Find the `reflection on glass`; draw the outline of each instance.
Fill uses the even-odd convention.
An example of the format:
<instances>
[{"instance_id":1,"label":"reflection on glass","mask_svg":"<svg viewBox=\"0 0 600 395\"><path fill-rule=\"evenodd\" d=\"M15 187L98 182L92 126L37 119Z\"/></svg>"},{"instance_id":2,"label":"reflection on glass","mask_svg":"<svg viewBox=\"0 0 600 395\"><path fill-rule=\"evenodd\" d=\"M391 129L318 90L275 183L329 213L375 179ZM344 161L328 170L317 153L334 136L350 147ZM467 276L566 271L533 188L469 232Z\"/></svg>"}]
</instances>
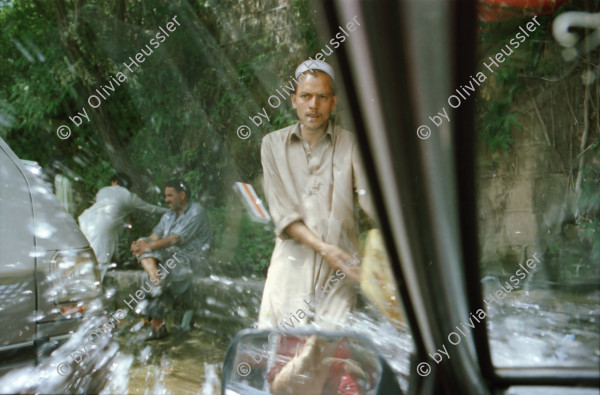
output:
<instances>
[{"instance_id":1,"label":"reflection on glass","mask_svg":"<svg viewBox=\"0 0 600 395\"><path fill-rule=\"evenodd\" d=\"M268 334L259 334L243 337L230 352L234 355L233 363L225 377L226 393L251 393L250 389L262 391L256 393L290 394L335 394L339 393L364 394L374 390L382 372L382 366L372 346L357 338L323 334L315 335L291 335L272 332Z\"/></svg>"}]
</instances>

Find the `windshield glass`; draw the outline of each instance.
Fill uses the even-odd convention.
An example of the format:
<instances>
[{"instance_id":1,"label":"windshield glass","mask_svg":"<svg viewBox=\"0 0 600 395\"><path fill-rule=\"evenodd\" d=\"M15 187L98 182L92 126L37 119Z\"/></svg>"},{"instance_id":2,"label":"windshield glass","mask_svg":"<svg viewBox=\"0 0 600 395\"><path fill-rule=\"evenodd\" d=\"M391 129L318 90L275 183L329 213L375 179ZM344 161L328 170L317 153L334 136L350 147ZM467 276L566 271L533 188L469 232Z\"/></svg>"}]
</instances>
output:
<instances>
[{"instance_id":1,"label":"windshield glass","mask_svg":"<svg viewBox=\"0 0 600 395\"><path fill-rule=\"evenodd\" d=\"M535 8L527 2L511 2L514 8L503 7L494 1L482 1L479 8L477 73L456 90L449 100L450 107L476 92L476 125L477 143L479 238L484 305L486 310L493 363L499 367L599 367L600 249L600 190L599 99L600 85L598 41L591 38L600 25L598 1L568 2L541 1Z\"/></svg>"},{"instance_id":2,"label":"windshield glass","mask_svg":"<svg viewBox=\"0 0 600 395\"><path fill-rule=\"evenodd\" d=\"M285 331L314 322L317 328L356 332L373 340L392 366L405 390L413 345L391 268L369 199L371 192L365 177L342 84L333 76L338 73L337 51L363 29L360 19L350 18L331 36L324 33L321 7L306 1L189 1L42 1L0 1L2 72L0 78L0 136L19 158L35 162L47 187L74 221L42 224L46 239L60 239L66 229L80 228L94 250L104 291L103 306L90 311L82 301L90 294L59 292L59 300L37 295L49 305L35 312L32 305L8 311L11 320L19 316L45 336L65 339L72 327L60 327L55 320L85 319L83 329L35 369L18 373L31 380L5 379L0 385L1 392L22 392L21 382L35 383L48 392L93 391L85 378L101 371L109 393L218 392L221 366L229 340L241 329L271 326ZM20 259L34 259L54 290L59 276L74 272L80 258L43 258L31 242ZM10 216L11 238L32 239L30 226ZM108 318L108 324L88 319L92 311ZM297 67L309 58L330 64L310 63L298 72ZM96 275L88 268L80 277L93 282ZM52 377L54 387L44 387L43 377ZM103 358L109 355L115 363L110 369ZM58 347L59 339L47 348ZM86 265L93 261L88 252Z\"/></svg>"}]
</instances>

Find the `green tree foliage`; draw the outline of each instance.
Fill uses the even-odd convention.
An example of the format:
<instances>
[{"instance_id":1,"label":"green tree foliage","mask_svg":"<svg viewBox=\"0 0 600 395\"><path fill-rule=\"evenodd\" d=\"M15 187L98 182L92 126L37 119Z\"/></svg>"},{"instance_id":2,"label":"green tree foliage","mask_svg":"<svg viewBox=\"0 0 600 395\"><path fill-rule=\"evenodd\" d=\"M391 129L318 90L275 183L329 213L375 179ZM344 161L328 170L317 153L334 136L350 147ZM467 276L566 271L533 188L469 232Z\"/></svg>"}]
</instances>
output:
<instances>
[{"instance_id":1,"label":"green tree foliage","mask_svg":"<svg viewBox=\"0 0 600 395\"><path fill-rule=\"evenodd\" d=\"M580 79L566 79L572 74L597 67L597 51L593 51L572 61L566 61L561 54L561 49L552 36L552 23L560 14L570 11L583 11L594 12L600 5L600 0L567 2L551 15L537 16L540 25L491 75L483 92L477 99L477 127L479 139L493 154L500 150L510 150L514 141L511 133L519 126L515 116L521 111L514 105L521 94L530 95L534 109L541 119L540 112L532 91L526 91L532 86L558 92L560 100L576 103L580 98L569 98L565 86L569 83L581 83ZM597 279L600 275L600 268L597 263L600 259L600 174L597 126L597 112L580 115L577 108L570 113L578 135L568 137L570 146L556 147L563 155L575 157L572 176L573 181L581 174L581 188L572 185L573 204L566 199L565 205L572 206L559 235L549 235L550 244L546 252L550 260L548 267L554 267L549 277L555 281L577 279ZM496 54L532 16L525 16L514 20L480 24L480 64ZM589 122L589 135L586 142L587 146L582 153L578 146L583 138L583 117ZM598 91L598 85L596 81L590 87L591 91ZM580 156L585 154L586 162L579 162ZM597 96L592 100L590 95L590 102L597 103ZM544 86L538 82L544 80ZM492 159L491 164L498 165ZM591 104L591 109L598 106Z\"/></svg>"},{"instance_id":2,"label":"green tree foliage","mask_svg":"<svg viewBox=\"0 0 600 395\"><path fill-rule=\"evenodd\" d=\"M0 134L21 158L35 160L46 168L52 158L59 158L86 197L88 206L98 189L106 185L113 170L126 171L134 177L134 191L147 200L155 203L162 200L161 187L169 178L182 178L191 185L194 198L207 208L213 227L215 262L241 267L244 273L263 273L273 246L273 231L252 223L236 208L242 204L230 196L233 181L252 182L260 193L260 142L264 134L290 124L296 118L286 102L277 109L268 107L266 98L290 76L299 61L311 55L318 43L308 1L295 0L288 9L290 24L286 40L280 40L268 25L258 29L228 25L229 14L240 2L118 0L114 2L63 0L48 2L24 0L0 3L0 15L2 72L0 76ZM90 108L88 97L126 69L122 64L141 50L175 14L181 25L132 72L126 72L127 79L95 109ZM150 231L151 223L133 217L134 229L125 237L127 241ZM272 122L256 127L247 118L266 107ZM68 120L84 107L90 119L77 127ZM251 126L252 134L248 140L239 139L235 132L242 123ZM70 139L60 140L55 131L61 125L69 125L72 133ZM230 229L238 229L235 240L231 240Z\"/></svg>"},{"instance_id":3,"label":"green tree foliage","mask_svg":"<svg viewBox=\"0 0 600 395\"><path fill-rule=\"evenodd\" d=\"M554 68L550 61L540 61L540 56L544 46L544 42L552 40L548 28L552 16L537 16L540 25L511 55L506 57L500 67L496 68L493 74L479 66L489 75L484 94L478 96L476 105L478 137L493 153L500 149L509 150L514 141L511 135L512 128L521 126L516 119L517 112L511 112L512 106L520 94L527 86L523 78L543 78L550 75L554 72ZM480 35L480 54L478 64L482 65L483 61L490 63L489 59L505 47L518 31L518 27L531 19L530 16L508 22L482 22L479 27L482 31Z\"/></svg>"}]
</instances>

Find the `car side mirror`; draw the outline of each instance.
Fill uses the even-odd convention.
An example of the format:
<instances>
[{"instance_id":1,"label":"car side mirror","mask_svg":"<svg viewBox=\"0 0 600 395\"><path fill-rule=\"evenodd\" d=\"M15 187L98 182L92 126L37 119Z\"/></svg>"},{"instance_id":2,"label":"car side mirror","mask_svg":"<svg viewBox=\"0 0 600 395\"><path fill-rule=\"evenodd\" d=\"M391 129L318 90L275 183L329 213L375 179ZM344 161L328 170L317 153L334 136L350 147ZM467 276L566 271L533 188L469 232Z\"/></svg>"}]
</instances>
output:
<instances>
[{"instance_id":1,"label":"car side mirror","mask_svg":"<svg viewBox=\"0 0 600 395\"><path fill-rule=\"evenodd\" d=\"M275 330L262 330L248 329L239 332L232 341L227 350L223 367L222 382L222 394L231 395L259 395L272 394L276 395L335 394L355 395L378 394L398 394L402 393L396 376L372 343L364 337L356 334L313 330L305 331L300 330L283 332Z\"/></svg>"}]
</instances>

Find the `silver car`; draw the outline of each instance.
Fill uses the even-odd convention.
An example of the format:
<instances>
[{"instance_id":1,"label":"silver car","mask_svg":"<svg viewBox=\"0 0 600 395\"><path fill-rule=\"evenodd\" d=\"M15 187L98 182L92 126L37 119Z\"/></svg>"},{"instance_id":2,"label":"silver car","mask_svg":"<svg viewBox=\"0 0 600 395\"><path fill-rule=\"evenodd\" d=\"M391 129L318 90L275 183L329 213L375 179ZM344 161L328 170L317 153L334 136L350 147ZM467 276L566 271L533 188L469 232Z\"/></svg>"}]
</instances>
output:
<instances>
[{"instance_id":1,"label":"silver car","mask_svg":"<svg viewBox=\"0 0 600 395\"><path fill-rule=\"evenodd\" d=\"M78 327L82 317L92 309L100 309L99 302L102 291L96 258L86 239L71 216L64 210L48 185L41 178L41 168L34 162L21 161L0 137L0 326L4 329L0 335L0 371L22 365L36 363L40 357L54 349Z\"/></svg>"}]
</instances>

